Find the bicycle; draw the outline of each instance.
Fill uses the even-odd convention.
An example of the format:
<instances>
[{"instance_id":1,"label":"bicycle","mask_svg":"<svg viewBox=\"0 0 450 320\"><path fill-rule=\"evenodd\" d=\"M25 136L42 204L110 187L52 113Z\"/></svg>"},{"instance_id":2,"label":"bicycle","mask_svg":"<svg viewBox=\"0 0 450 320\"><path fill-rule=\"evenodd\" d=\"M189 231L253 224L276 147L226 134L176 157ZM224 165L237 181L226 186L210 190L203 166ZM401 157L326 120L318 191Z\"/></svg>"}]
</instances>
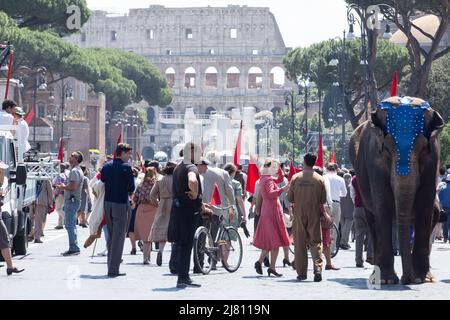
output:
<instances>
[{"instance_id":1,"label":"bicycle","mask_svg":"<svg viewBox=\"0 0 450 320\"><path fill-rule=\"evenodd\" d=\"M332 250L331 253L331 257L334 258L337 254L339 251L339 247L341 236L341 234L338 226L334 223L333 224L333 228L336 233L336 241L335 239L331 239L336 243L335 250ZM289 247L290 252L295 255L294 250L294 245L293 240L291 244ZM331 230L331 233L333 237L333 230Z\"/></svg>"},{"instance_id":2,"label":"bicycle","mask_svg":"<svg viewBox=\"0 0 450 320\"><path fill-rule=\"evenodd\" d=\"M225 226L224 215L220 213L219 220L220 222L218 231L214 241L209 228L202 226L196 229L194 240L194 262L196 266L205 275L209 274L217 262L221 261L223 266L228 272L232 273L237 271L242 261L243 251L242 240L237 230L231 226ZM224 208L213 206L213 208L223 211L232 209L233 206L224 207ZM238 219L236 213L234 219Z\"/></svg>"}]
</instances>

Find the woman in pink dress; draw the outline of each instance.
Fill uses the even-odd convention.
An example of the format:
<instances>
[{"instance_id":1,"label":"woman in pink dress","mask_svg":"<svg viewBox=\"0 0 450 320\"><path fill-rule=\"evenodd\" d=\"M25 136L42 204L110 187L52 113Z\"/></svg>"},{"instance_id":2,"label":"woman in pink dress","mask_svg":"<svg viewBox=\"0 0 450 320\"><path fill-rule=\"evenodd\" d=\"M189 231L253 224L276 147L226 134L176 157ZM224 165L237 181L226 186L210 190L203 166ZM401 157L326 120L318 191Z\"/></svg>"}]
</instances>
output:
<instances>
[{"instance_id":1,"label":"woman in pink dress","mask_svg":"<svg viewBox=\"0 0 450 320\"><path fill-rule=\"evenodd\" d=\"M143 265L150 265L151 245L149 238L150 233L157 211L157 207L152 204L151 197L151 191L158 178L158 173L154 167L148 167L145 172L145 176L143 181L136 189L133 196L133 202L137 207L134 230L135 238L136 241L140 240L144 242L143 257Z\"/></svg>"},{"instance_id":2,"label":"woman in pink dress","mask_svg":"<svg viewBox=\"0 0 450 320\"><path fill-rule=\"evenodd\" d=\"M279 197L285 190L289 188L289 184L282 188L277 187L280 176L282 177L282 172L280 172L280 165L276 160L268 158L261 169L260 190L263 199L262 204L260 217L253 241L254 246L262 250L259 260L255 264L255 268L258 274L262 274L262 263L266 255L270 252L270 267L268 270L268 275L273 274L278 277L283 276L276 272L275 266L280 246L281 247L289 246L290 243L284 220L283 212ZM278 180L273 177L278 172Z\"/></svg>"}]
</instances>

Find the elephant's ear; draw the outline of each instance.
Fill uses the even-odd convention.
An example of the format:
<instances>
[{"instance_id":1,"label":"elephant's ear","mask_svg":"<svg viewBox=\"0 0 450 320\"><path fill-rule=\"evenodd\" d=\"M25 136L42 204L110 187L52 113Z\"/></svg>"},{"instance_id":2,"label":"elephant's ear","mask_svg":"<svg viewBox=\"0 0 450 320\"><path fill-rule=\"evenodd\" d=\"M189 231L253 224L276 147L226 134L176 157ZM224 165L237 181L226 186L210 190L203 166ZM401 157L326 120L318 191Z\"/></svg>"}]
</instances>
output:
<instances>
[{"instance_id":1,"label":"elephant's ear","mask_svg":"<svg viewBox=\"0 0 450 320\"><path fill-rule=\"evenodd\" d=\"M387 117L387 113L386 111L379 108L376 109L376 110L371 113L371 119L373 124L380 129L384 131L384 129L386 122Z\"/></svg>"},{"instance_id":2,"label":"elephant's ear","mask_svg":"<svg viewBox=\"0 0 450 320\"><path fill-rule=\"evenodd\" d=\"M430 134L430 142L434 142L438 134L444 126L444 122L442 117L441 116L437 111L433 110L433 113L431 121L429 123L428 127L428 131Z\"/></svg>"}]
</instances>

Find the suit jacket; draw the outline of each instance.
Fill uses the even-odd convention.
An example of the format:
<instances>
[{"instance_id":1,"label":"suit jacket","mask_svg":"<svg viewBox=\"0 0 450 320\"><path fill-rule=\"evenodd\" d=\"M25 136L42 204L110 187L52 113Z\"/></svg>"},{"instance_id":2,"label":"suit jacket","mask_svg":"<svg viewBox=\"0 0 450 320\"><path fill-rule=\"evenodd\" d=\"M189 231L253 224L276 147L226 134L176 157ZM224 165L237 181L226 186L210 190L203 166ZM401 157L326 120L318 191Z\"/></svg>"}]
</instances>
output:
<instances>
[{"instance_id":1,"label":"suit jacket","mask_svg":"<svg viewBox=\"0 0 450 320\"><path fill-rule=\"evenodd\" d=\"M40 205L46 207L51 207L53 203L53 192L51 184L49 180L41 180L40 185L39 190L38 188L39 193L36 200L36 205Z\"/></svg>"},{"instance_id":2,"label":"suit jacket","mask_svg":"<svg viewBox=\"0 0 450 320\"><path fill-rule=\"evenodd\" d=\"M235 200L234 191L232 184L232 180L228 173L224 170L216 167L208 167L207 172L203 176L202 188L203 190L203 203L210 203L214 189L214 185L217 184L221 200L221 207L226 207L235 204ZM216 214L221 214L221 212L213 212Z\"/></svg>"}]
</instances>

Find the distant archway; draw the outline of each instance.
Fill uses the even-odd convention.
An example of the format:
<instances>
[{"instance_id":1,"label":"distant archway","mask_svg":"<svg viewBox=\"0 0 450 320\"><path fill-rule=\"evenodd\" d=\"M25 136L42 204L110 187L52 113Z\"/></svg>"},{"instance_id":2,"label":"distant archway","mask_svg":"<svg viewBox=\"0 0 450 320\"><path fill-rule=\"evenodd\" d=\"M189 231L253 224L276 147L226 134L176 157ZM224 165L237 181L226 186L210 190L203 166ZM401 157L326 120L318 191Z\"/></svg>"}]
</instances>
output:
<instances>
[{"instance_id":1,"label":"distant archway","mask_svg":"<svg viewBox=\"0 0 450 320\"><path fill-rule=\"evenodd\" d=\"M240 70L236 67L232 66L234 67L230 67L227 71L227 87L228 89L239 88L240 76Z\"/></svg>"},{"instance_id":2,"label":"distant archway","mask_svg":"<svg viewBox=\"0 0 450 320\"><path fill-rule=\"evenodd\" d=\"M262 70L258 67L253 67L249 69L248 78L248 89L259 89L263 87L263 74Z\"/></svg>"},{"instance_id":3,"label":"distant archway","mask_svg":"<svg viewBox=\"0 0 450 320\"><path fill-rule=\"evenodd\" d=\"M216 68L214 67L210 67L206 69L205 74L205 86L211 88L217 88L218 84L218 72Z\"/></svg>"},{"instance_id":4,"label":"distant archway","mask_svg":"<svg viewBox=\"0 0 450 320\"><path fill-rule=\"evenodd\" d=\"M196 86L196 70L192 67L190 67L185 70L185 82L184 84L185 88L189 89L190 88L195 88Z\"/></svg>"},{"instance_id":5,"label":"distant archway","mask_svg":"<svg viewBox=\"0 0 450 320\"><path fill-rule=\"evenodd\" d=\"M205 112L208 116L209 115L213 113L216 113L216 109L213 107L208 107Z\"/></svg>"},{"instance_id":6,"label":"distant archway","mask_svg":"<svg viewBox=\"0 0 450 320\"><path fill-rule=\"evenodd\" d=\"M152 125L155 124L155 112L153 108L151 107L150 106L147 110L147 123Z\"/></svg>"},{"instance_id":7,"label":"distant archway","mask_svg":"<svg viewBox=\"0 0 450 320\"><path fill-rule=\"evenodd\" d=\"M284 87L285 83L285 72L282 68L277 66L277 67L272 68L270 72L270 80L271 84L270 85L271 89L280 89Z\"/></svg>"},{"instance_id":8,"label":"distant archway","mask_svg":"<svg viewBox=\"0 0 450 320\"><path fill-rule=\"evenodd\" d=\"M168 87L173 88L175 83L175 69L171 67L170 67L166 69L165 73L166 79L168 86Z\"/></svg>"}]
</instances>

